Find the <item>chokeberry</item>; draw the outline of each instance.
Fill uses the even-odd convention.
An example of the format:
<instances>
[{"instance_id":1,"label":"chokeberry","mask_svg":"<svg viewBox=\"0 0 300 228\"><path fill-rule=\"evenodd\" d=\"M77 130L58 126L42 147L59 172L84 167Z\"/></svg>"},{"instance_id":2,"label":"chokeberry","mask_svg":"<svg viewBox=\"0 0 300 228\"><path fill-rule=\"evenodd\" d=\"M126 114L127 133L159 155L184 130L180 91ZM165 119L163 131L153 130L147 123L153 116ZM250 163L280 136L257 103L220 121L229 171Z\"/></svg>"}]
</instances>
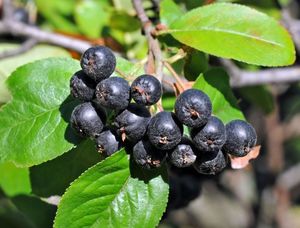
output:
<instances>
[{"instance_id":1,"label":"chokeberry","mask_svg":"<svg viewBox=\"0 0 300 228\"><path fill-rule=\"evenodd\" d=\"M162 94L162 88L160 83L158 79L151 75L146 75L146 74L138 77L134 80L131 86L131 95L135 102L139 104L145 105L147 106L155 104L160 98Z\"/></svg>"},{"instance_id":2,"label":"chokeberry","mask_svg":"<svg viewBox=\"0 0 300 228\"><path fill-rule=\"evenodd\" d=\"M125 79L118 77L112 77L104 80L99 83L96 87L96 97L98 102L105 107L108 108L116 110L122 110L126 108L129 104L130 100L130 87L128 83Z\"/></svg>"},{"instance_id":3,"label":"chokeberry","mask_svg":"<svg viewBox=\"0 0 300 228\"><path fill-rule=\"evenodd\" d=\"M83 101L90 101L93 99L95 92L96 83L94 82L89 78L86 75L82 70L80 70L73 75L70 80L70 88L71 94L73 97Z\"/></svg>"},{"instance_id":4,"label":"chokeberry","mask_svg":"<svg viewBox=\"0 0 300 228\"><path fill-rule=\"evenodd\" d=\"M254 128L250 124L245 121L241 120L234 120L226 124L226 129L227 139L223 147L224 151L235 156L242 157L248 154L252 148L256 144L257 136Z\"/></svg>"},{"instance_id":5,"label":"chokeberry","mask_svg":"<svg viewBox=\"0 0 300 228\"><path fill-rule=\"evenodd\" d=\"M147 138L143 138L143 139L139 141L134 145L133 150L133 158L136 163L142 167L147 169L156 168L160 167L163 163L165 160L166 156L166 152L164 151L159 150L152 145Z\"/></svg>"},{"instance_id":6,"label":"chokeberry","mask_svg":"<svg viewBox=\"0 0 300 228\"><path fill-rule=\"evenodd\" d=\"M199 156L197 158L194 164L194 168L200 173L203 174L214 175L222 171L227 165L227 159L221 150L217 151L214 151L210 153L203 153Z\"/></svg>"},{"instance_id":7,"label":"chokeberry","mask_svg":"<svg viewBox=\"0 0 300 228\"><path fill-rule=\"evenodd\" d=\"M95 105L90 102L87 102L76 106L71 115L70 123L72 128L81 136L84 137L91 137L96 138L94 137L100 136L99 135L103 129L104 124L106 119L105 111L102 108Z\"/></svg>"},{"instance_id":8,"label":"chokeberry","mask_svg":"<svg viewBox=\"0 0 300 228\"><path fill-rule=\"evenodd\" d=\"M200 127L206 124L208 120L211 115L212 110L212 106L211 102L209 98L206 94L199 90L195 89L188 89L179 95L176 100L175 105L175 113L179 120L184 124L189 127L191 127L195 128Z\"/></svg>"},{"instance_id":9,"label":"chokeberry","mask_svg":"<svg viewBox=\"0 0 300 228\"><path fill-rule=\"evenodd\" d=\"M171 163L175 166L180 168L183 167L187 167L191 165L195 162L196 158L196 155L195 155L193 143L186 137L184 136L181 141L174 149L170 154L169 157Z\"/></svg>"},{"instance_id":10,"label":"chokeberry","mask_svg":"<svg viewBox=\"0 0 300 228\"><path fill-rule=\"evenodd\" d=\"M174 114L170 112L166 112L165 111L157 113L155 116L154 115L151 119L148 126L147 134L151 143L157 148L162 150L166 150L173 149L176 145L180 143L182 136L183 131L183 127Z\"/></svg>"},{"instance_id":11,"label":"chokeberry","mask_svg":"<svg viewBox=\"0 0 300 228\"><path fill-rule=\"evenodd\" d=\"M111 155L117 151L121 148L121 143L120 139L116 136L117 135L110 130L111 129L106 129L100 133L98 137L95 138L95 141L98 152L99 152L105 156L107 157Z\"/></svg>"},{"instance_id":12,"label":"chokeberry","mask_svg":"<svg viewBox=\"0 0 300 228\"><path fill-rule=\"evenodd\" d=\"M80 63L83 70L88 76L96 82L99 82L104 79L107 78L114 72L116 64L116 59L114 55L110 49L106 47L102 46L97 46L89 48L85 51L81 58L81 59Z\"/></svg>"},{"instance_id":13,"label":"chokeberry","mask_svg":"<svg viewBox=\"0 0 300 228\"><path fill-rule=\"evenodd\" d=\"M205 126L201 128L193 128L191 131L191 136L194 143L197 148L202 151L217 151L222 148L226 140L226 134L225 127L222 121L216 117L212 116L211 116Z\"/></svg>"},{"instance_id":14,"label":"chokeberry","mask_svg":"<svg viewBox=\"0 0 300 228\"><path fill-rule=\"evenodd\" d=\"M129 141L134 143L138 141L145 135L147 128L151 115L147 108L143 106L138 104L132 103L124 110L119 113L115 118L113 125L115 126L117 133L122 139L123 141L126 139Z\"/></svg>"}]
</instances>

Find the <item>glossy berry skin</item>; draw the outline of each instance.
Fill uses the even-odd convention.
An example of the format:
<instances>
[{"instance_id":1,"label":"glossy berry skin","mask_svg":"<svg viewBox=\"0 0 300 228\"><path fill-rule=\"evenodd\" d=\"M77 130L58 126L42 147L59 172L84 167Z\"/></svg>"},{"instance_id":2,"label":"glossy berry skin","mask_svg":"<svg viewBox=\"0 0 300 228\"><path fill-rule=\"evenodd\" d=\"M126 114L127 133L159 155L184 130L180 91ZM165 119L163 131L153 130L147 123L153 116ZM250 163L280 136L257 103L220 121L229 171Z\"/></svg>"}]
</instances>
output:
<instances>
[{"instance_id":1,"label":"glossy berry skin","mask_svg":"<svg viewBox=\"0 0 300 228\"><path fill-rule=\"evenodd\" d=\"M255 145L256 144L257 136L254 128L250 124L245 121L241 120L234 120L226 124L226 129L227 139L223 147L224 151L235 156L241 157L246 156Z\"/></svg>"},{"instance_id":2,"label":"glossy berry skin","mask_svg":"<svg viewBox=\"0 0 300 228\"><path fill-rule=\"evenodd\" d=\"M226 140L226 134L225 127L223 123L219 118L212 116L211 116L205 126L201 128L193 128L191 131L191 137L194 143L194 144L199 150L207 152L216 151L220 150L224 144Z\"/></svg>"},{"instance_id":3,"label":"glossy berry skin","mask_svg":"<svg viewBox=\"0 0 300 228\"><path fill-rule=\"evenodd\" d=\"M187 137L183 137L181 141L174 149L169 155L169 159L172 165L173 164L175 166L179 168L187 167L191 165L195 162L196 158L195 149L192 143Z\"/></svg>"},{"instance_id":4,"label":"glossy berry skin","mask_svg":"<svg viewBox=\"0 0 300 228\"><path fill-rule=\"evenodd\" d=\"M120 136L123 141L127 140L133 143L135 143L141 139L145 135L149 121L150 121L151 115L147 108L143 106L138 104L132 103L126 109L122 111L116 116L114 121L113 124L116 129L117 134Z\"/></svg>"},{"instance_id":5,"label":"glossy berry skin","mask_svg":"<svg viewBox=\"0 0 300 228\"><path fill-rule=\"evenodd\" d=\"M106 118L105 111L100 107L98 107L90 102L86 102L75 107L71 115L70 123L72 128L81 136L84 137L90 137L95 138L99 136L104 126Z\"/></svg>"},{"instance_id":6,"label":"glossy berry skin","mask_svg":"<svg viewBox=\"0 0 300 228\"><path fill-rule=\"evenodd\" d=\"M106 47L102 46L96 46L90 48L85 51L81 58L80 63L83 71L93 80L98 83L99 82L104 79L107 78L114 72L116 64L116 59L114 55L110 49Z\"/></svg>"},{"instance_id":7,"label":"glossy berry skin","mask_svg":"<svg viewBox=\"0 0 300 228\"><path fill-rule=\"evenodd\" d=\"M94 98L96 83L94 82L90 79L87 76L82 70L80 70L73 75L70 80L70 90L71 94L73 97L82 101L90 101Z\"/></svg>"},{"instance_id":8,"label":"glossy berry skin","mask_svg":"<svg viewBox=\"0 0 300 228\"><path fill-rule=\"evenodd\" d=\"M155 116L154 115L151 119L148 126L147 134L150 142L157 148L163 150L168 150L172 149L177 145L180 143L182 136L183 131L183 127L174 114L170 112L166 112L165 111L157 113Z\"/></svg>"},{"instance_id":9,"label":"glossy berry skin","mask_svg":"<svg viewBox=\"0 0 300 228\"><path fill-rule=\"evenodd\" d=\"M118 77L111 77L100 82L96 87L96 98L99 103L103 106L107 108L117 110L121 110L126 109L129 104L130 100L130 87L128 83L125 79Z\"/></svg>"},{"instance_id":10,"label":"glossy berry skin","mask_svg":"<svg viewBox=\"0 0 300 228\"><path fill-rule=\"evenodd\" d=\"M216 151L209 153L204 153L199 156L194 164L194 167L199 173L209 175L214 175L222 171L227 165L227 159L221 150L217 151Z\"/></svg>"},{"instance_id":11,"label":"glossy berry skin","mask_svg":"<svg viewBox=\"0 0 300 228\"><path fill-rule=\"evenodd\" d=\"M144 138L136 143L133 148L133 159L137 164L143 168L147 169L151 169L160 167L164 162L166 157L166 152L164 151L159 150L152 145L147 138Z\"/></svg>"},{"instance_id":12,"label":"glossy berry skin","mask_svg":"<svg viewBox=\"0 0 300 228\"><path fill-rule=\"evenodd\" d=\"M107 129L102 132L101 132L97 138L95 138L95 141L98 152L102 154L106 157L110 156L111 155L120 149L122 145L120 139L109 129Z\"/></svg>"},{"instance_id":13,"label":"glossy berry skin","mask_svg":"<svg viewBox=\"0 0 300 228\"><path fill-rule=\"evenodd\" d=\"M211 102L209 98L206 94L199 90L195 89L188 89L179 95L176 100L175 105L175 113L178 119L184 124L189 127L197 128L202 126L206 124L208 120L211 115L212 110L212 106Z\"/></svg>"},{"instance_id":14,"label":"glossy berry skin","mask_svg":"<svg viewBox=\"0 0 300 228\"><path fill-rule=\"evenodd\" d=\"M142 105L149 106L154 104L157 103L160 98L162 94L162 89L161 84L158 79L151 75L141 75L134 80L131 86L131 95L135 102Z\"/></svg>"}]
</instances>

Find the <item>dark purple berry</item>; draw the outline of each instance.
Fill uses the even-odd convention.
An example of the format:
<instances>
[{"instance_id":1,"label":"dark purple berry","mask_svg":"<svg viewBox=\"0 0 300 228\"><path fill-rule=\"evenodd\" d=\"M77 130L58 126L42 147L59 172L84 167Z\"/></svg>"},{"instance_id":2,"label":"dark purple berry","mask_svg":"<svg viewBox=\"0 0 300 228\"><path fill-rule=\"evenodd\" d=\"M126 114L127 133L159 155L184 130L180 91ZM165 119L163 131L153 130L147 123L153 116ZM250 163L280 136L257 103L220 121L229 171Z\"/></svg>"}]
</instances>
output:
<instances>
[{"instance_id":1,"label":"dark purple berry","mask_svg":"<svg viewBox=\"0 0 300 228\"><path fill-rule=\"evenodd\" d=\"M146 132L148 124L150 120L151 116L150 112L143 106L138 104L132 103L124 110L119 113L115 118L113 124L116 129L117 133L122 139L124 141L125 139L131 142L135 143L141 139L142 139Z\"/></svg>"},{"instance_id":2,"label":"dark purple berry","mask_svg":"<svg viewBox=\"0 0 300 228\"><path fill-rule=\"evenodd\" d=\"M151 119L149 123L148 128L147 134L150 141L155 147L162 150L166 150L173 149L176 145L180 143L182 136L183 131L183 127L181 123L177 120L176 116L172 113L163 111L158 113L154 116Z\"/></svg>"},{"instance_id":3,"label":"dark purple berry","mask_svg":"<svg viewBox=\"0 0 300 228\"><path fill-rule=\"evenodd\" d=\"M209 98L206 94L199 90L195 89L188 89L179 95L176 100L175 105L175 113L178 119L184 124L189 127L197 128L202 126L206 124L208 120L211 115L212 110L212 106L211 102Z\"/></svg>"},{"instance_id":4,"label":"dark purple berry","mask_svg":"<svg viewBox=\"0 0 300 228\"><path fill-rule=\"evenodd\" d=\"M98 151L99 152L105 156L107 157L111 155L117 151L121 148L121 142L119 138L109 129L107 129L100 133L98 137L96 138L95 139L96 146Z\"/></svg>"},{"instance_id":5,"label":"dark purple berry","mask_svg":"<svg viewBox=\"0 0 300 228\"><path fill-rule=\"evenodd\" d=\"M183 137L181 141L174 149L170 154L169 157L171 163L175 166L180 168L185 167L187 167L191 165L195 162L196 158L195 152L194 151L194 147L192 143L187 137Z\"/></svg>"},{"instance_id":6,"label":"dark purple berry","mask_svg":"<svg viewBox=\"0 0 300 228\"><path fill-rule=\"evenodd\" d=\"M214 175L222 171L227 165L227 159L221 150L217 151L214 151L210 153L203 153L197 157L195 164L194 162L194 167L199 173L204 174L210 175Z\"/></svg>"},{"instance_id":7,"label":"dark purple berry","mask_svg":"<svg viewBox=\"0 0 300 228\"><path fill-rule=\"evenodd\" d=\"M148 139L144 138L136 143L133 148L133 158L136 163L142 167L148 169L157 168L161 166L165 160L166 156L166 152L164 151L159 150L152 145L149 141Z\"/></svg>"},{"instance_id":8,"label":"dark purple berry","mask_svg":"<svg viewBox=\"0 0 300 228\"><path fill-rule=\"evenodd\" d=\"M107 78L114 72L116 64L116 59L114 55L110 49L106 47L102 46L97 46L89 48L85 51L81 58L80 64L81 64L82 69L90 78L96 82L99 82L104 79Z\"/></svg>"},{"instance_id":9,"label":"dark purple berry","mask_svg":"<svg viewBox=\"0 0 300 228\"><path fill-rule=\"evenodd\" d=\"M224 144L226 140L226 134L225 127L222 121L216 117L212 116L211 116L205 126L201 128L193 128L191 131L191 137L194 142L195 145L199 150L204 151L210 152L211 151L217 151L221 149Z\"/></svg>"},{"instance_id":10,"label":"dark purple berry","mask_svg":"<svg viewBox=\"0 0 300 228\"><path fill-rule=\"evenodd\" d=\"M125 109L129 105L130 99L130 87L128 83L125 79L118 77L111 77L100 82L96 87L96 97L98 102L104 107L116 110L121 110Z\"/></svg>"},{"instance_id":11,"label":"dark purple berry","mask_svg":"<svg viewBox=\"0 0 300 228\"><path fill-rule=\"evenodd\" d=\"M242 157L247 155L255 145L256 143L257 137L256 132L252 125L242 120L234 120L226 124L226 129L227 139L223 147L224 151L235 156Z\"/></svg>"},{"instance_id":12,"label":"dark purple berry","mask_svg":"<svg viewBox=\"0 0 300 228\"><path fill-rule=\"evenodd\" d=\"M73 75L70 80L70 88L71 94L73 97L78 99L82 101L90 101L94 98L96 83L94 82L86 76L86 74L81 70L80 70Z\"/></svg>"},{"instance_id":13,"label":"dark purple berry","mask_svg":"<svg viewBox=\"0 0 300 228\"><path fill-rule=\"evenodd\" d=\"M72 128L81 136L84 137L91 137L96 138L94 137L100 136L99 135L103 129L106 118L105 112L102 108L95 105L90 102L87 102L76 106L71 115L70 123Z\"/></svg>"},{"instance_id":14,"label":"dark purple berry","mask_svg":"<svg viewBox=\"0 0 300 228\"><path fill-rule=\"evenodd\" d=\"M135 102L139 104L147 106L155 104L160 98L162 94L162 89L161 84L158 79L151 75L146 75L146 74L138 77L134 80L131 86L131 95Z\"/></svg>"}]
</instances>

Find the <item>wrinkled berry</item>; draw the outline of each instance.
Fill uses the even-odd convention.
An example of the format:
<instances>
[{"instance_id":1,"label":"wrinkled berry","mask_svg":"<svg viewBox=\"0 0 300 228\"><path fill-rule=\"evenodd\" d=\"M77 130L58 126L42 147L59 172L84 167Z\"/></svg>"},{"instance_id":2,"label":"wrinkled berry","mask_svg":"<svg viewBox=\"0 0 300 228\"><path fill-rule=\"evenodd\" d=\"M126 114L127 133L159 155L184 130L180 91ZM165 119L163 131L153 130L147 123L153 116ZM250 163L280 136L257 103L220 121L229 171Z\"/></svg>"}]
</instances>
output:
<instances>
[{"instance_id":1,"label":"wrinkled berry","mask_svg":"<svg viewBox=\"0 0 300 228\"><path fill-rule=\"evenodd\" d=\"M203 153L197 157L195 164L194 162L194 167L199 173L204 174L210 175L214 175L220 172L226 167L227 163L227 158L226 158L221 150L217 151L214 151L210 153Z\"/></svg>"},{"instance_id":2,"label":"wrinkled berry","mask_svg":"<svg viewBox=\"0 0 300 228\"><path fill-rule=\"evenodd\" d=\"M175 105L175 113L178 119L184 124L189 127L197 128L202 126L206 124L208 120L211 115L212 110L212 106L211 102L209 98L206 94L199 90L195 89L188 89L179 95L176 100Z\"/></svg>"},{"instance_id":3,"label":"wrinkled berry","mask_svg":"<svg viewBox=\"0 0 300 228\"><path fill-rule=\"evenodd\" d=\"M149 111L143 106L138 104L132 103L124 110L119 113L115 118L113 125L115 126L117 133L122 139L124 141L125 139L129 141L134 143L140 140L145 135L149 121L151 116Z\"/></svg>"},{"instance_id":4,"label":"wrinkled berry","mask_svg":"<svg viewBox=\"0 0 300 228\"><path fill-rule=\"evenodd\" d=\"M224 151L231 154L235 156L242 157L248 154L252 148L253 147L254 147L256 143L257 137L255 130L250 124L245 121L241 120L234 120L226 124L226 129L227 139L223 147Z\"/></svg>"},{"instance_id":5,"label":"wrinkled berry","mask_svg":"<svg viewBox=\"0 0 300 228\"><path fill-rule=\"evenodd\" d=\"M81 58L80 64L81 64L82 69L90 78L96 82L99 82L104 79L107 78L114 72L116 64L116 59L114 55L110 49L106 47L102 46L97 46L89 48L85 51Z\"/></svg>"},{"instance_id":6,"label":"wrinkled berry","mask_svg":"<svg viewBox=\"0 0 300 228\"><path fill-rule=\"evenodd\" d=\"M90 102L87 102L76 106L71 115L70 123L72 128L81 136L84 137L98 137L101 132L103 128L105 121L106 117L105 112L102 108L95 105Z\"/></svg>"},{"instance_id":7,"label":"wrinkled berry","mask_svg":"<svg viewBox=\"0 0 300 228\"><path fill-rule=\"evenodd\" d=\"M183 137L181 141L174 149L169 155L170 161L173 165L180 168L183 167L187 167L191 165L195 162L196 158L196 156L194 150L195 150L193 145L191 141L186 137Z\"/></svg>"},{"instance_id":8,"label":"wrinkled berry","mask_svg":"<svg viewBox=\"0 0 300 228\"><path fill-rule=\"evenodd\" d=\"M86 74L81 70L80 70L73 75L70 80L70 88L71 94L73 97L83 101L90 101L93 99L95 92L96 83L94 82L86 76Z\"/></svg>"},{"instance_id":9,"label":"wrinkled berry","mask_svg":"<svg viewBox=\"0 0 300 228\"><path fill-rule=\"evenodd\" d=\"M162 94L162 88L160 83L158 79L151 75L141 75L134 80L131 86L131 95L135 102L139 104L148 106L151 105L155 104L160 98Z\"/></svg>"},{"instance_id":10,"label":"wrinkled berry","mask_svg":"<svg viewBox=\"0 0 300 228\"><path fill-rule=\"evenodd\" d=\"M98 102L105 107L108 108L116 110L122 110L126 108L129 104L130 100L130 87L128 83L125 79L118 77L111 77L100 82L96 87L96 97Z\"/></svg>"},{"instance_id":11,"label":"wrinkled berry","mask_svg":"<svg viewBox=\"0 0 300 228\"><path fill-rule=\"evenodd\" d=\"M226 140L226 136L225 127L222 121L216 117L212 116L209 119L209 120L205 126L201 128L193 128L191 131L191 137L194 142L195 145L199 150L204 151L217 151L221 149L224 144Z\"/></svg>"},{"instance_id":12,"label":"wrinkled berry","mask_svg":"<svg viewBox=\"0 0 300 228\"><path fill-rule=\"evenodd\" d=\"M156 148L150 143L148 139L144 138L136 143L133 148L133 158L136 163L142 167L148 169L157 168L161 166L165 160L166 156L166 152L165 151L161 151Z\"/></svg>"},{"instance_id":13,"label":"wrinkled berry","mask_svg":"<svg viewBox=\"0 0 300 228\"><path fill-rule=\"evenodd\" d=\"M172 113L163 111L158 113L154 116L151 119L149 123L148 128L147 134L151 143L157 148L163 150L168 150L173 148L178 144L180 143L182 136L183 131L183 127L181 123L177 120L176 116Z\"/></svg>"},{"instance_id":14,"label":"wrinkled berry","mask_svg":"<svg viewBox=\"0 0 300 228\"><path fill-rule=\"evenodd\" d=\"M95 139L96 146L98 151L99 152L105 156L107 157L111 155L117 151L121 148L121 142L119 138L109 129L107 129L100 133L98 137L96 138Z\"/></svg>"}]
</instances>

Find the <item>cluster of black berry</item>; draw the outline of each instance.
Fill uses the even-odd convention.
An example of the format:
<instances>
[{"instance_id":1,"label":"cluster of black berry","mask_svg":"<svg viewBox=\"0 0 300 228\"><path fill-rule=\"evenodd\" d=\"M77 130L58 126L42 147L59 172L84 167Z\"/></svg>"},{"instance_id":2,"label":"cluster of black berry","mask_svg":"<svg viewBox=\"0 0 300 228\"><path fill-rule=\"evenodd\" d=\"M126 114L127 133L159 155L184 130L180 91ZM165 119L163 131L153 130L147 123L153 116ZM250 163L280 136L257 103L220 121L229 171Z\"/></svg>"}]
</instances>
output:
<instances>
[{"instance_id":1,"label":"cluster of black berry","mask_svg":"<svg viewBox=\"0 0 300 228\"><path fill-rule=\"evenodd\" d=\"M163 111L158 113L151 117L148 107L158 102L162 94L162 88L160 82L152 75L141 75L134 80L131 85L124 79L119 77L110 77L115 70L116 62L115 56L108 48L100 46L90 48L82 55L81 62L82 70L77 72L72 76L70 83L72 96L84 102L74 109L71 116L71 125L82 137L91 137L96 143L99 152L109 156L124 146L130 147L134 161L141 166L148 169L159 167L166 160L177 167L185 167L193 165L198 172L206 174L215 174L225 168L227 164L227 153L237 156L245 156L256 143L256 134L254 128L247 122L240 120L231 121L225 126L219 118L212 116L212 105L208 96L200 90L192 89L187 90L178 96L175 105L175 113ZM183 124L190 128L191 139L183 135ZM130 103L132 98L135 103Z\"/></svg>"}]
</instances>

